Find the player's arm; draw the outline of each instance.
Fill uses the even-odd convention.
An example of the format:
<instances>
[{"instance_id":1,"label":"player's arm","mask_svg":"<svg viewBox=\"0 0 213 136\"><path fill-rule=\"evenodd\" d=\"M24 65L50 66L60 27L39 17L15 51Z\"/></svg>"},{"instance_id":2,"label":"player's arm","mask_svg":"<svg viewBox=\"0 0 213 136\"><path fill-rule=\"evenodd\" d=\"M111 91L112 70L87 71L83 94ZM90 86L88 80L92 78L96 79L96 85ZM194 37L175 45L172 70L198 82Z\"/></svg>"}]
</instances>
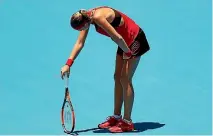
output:
<instances>
[{"instance_id":1,"label":"player's arm","mask_svg":"<svg viewBox=\"0 0 213 136\"><path fill-rule=\"evenodd\" d=\"M78 38L70 54L69 59L73 60L74 61L84 46L85 41L88 34L89 28L86 30L84 30L80 31Z\"/></svg>"},{"instance_id":2,"label":"player's arm","mask_svg":"<svg viewBox=\"0 0 213 136\"><path fill-rule=\"evenodd\" d=\"M130 51L130 50L127 45L125 41L122 36L118 33L116 31L106 19L105 17L98 13L96 14L95 14L93 18L94 22L107 32L111 37L112 39L124 52L129 53Z\"/></svg>"},{"instance_id":3,"label":"player's arm","mask_svg":"<svg viewBox=\"0 0 213 136\"><path fill-rule=\"evenodd\" d=\"M69 75L70 67L71 67L74 61L82 49L84 45L89 29L89 28L86 30L84 30L80 31L78 38L70 54L69 58L68 58L66 63L61 69L61 76L62 80L63 78L66 72L67 73L68 71L68 77Z\"/></svg>"}]
</instances>

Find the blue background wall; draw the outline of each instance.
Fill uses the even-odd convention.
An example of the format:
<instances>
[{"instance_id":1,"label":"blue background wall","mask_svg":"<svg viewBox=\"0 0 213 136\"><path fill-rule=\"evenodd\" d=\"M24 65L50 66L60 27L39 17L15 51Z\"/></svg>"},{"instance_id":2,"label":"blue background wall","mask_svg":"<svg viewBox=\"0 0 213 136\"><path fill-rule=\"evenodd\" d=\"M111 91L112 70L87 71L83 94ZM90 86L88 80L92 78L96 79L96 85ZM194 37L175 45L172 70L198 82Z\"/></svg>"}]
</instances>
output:
<instances>
[{"instance_id":1,"label":"blue background wall","mask_svg":"<svg viewBox=\"0 0 213 136\"><path fill-rule=\"evenodd\" d=\"M134 122L139 123L139 127L149 130L140 132L140 134L210 134L212 126L211 81L211 0L141 0L130 1L114 0L101 1L97 0L89 1L85 0L77 1L65 0L61 1L57 0L0 0L0 60L1 64L0 73L0 134L63 134L62 128L60 122L60 110L64 94L64 83L60 78L60 70L67 58L77 38L78 32L71 29L69 25L69 17L76 11L82 8L89 9L98 6L107 5L120 10L128 15L138 23L145 31L152 50L143 57L135 74L134 81L136 98L132 117ZM71 95L76 114L77 122L76 130L83 130L97 127L97 124L105 120L106 117L112 114L113 110L113 90L114 86L113 77L115 61L115 54L117 46L111 40L96 33L92 27L89 33L85 46L72 68L72 73L70 81L70 87ZM102 131L88 131L80 134L96 134ZM159 124L166 124L155 129L150 129ZM104 53L98 52L104 49Z\"/></svg>"}]
</instances>

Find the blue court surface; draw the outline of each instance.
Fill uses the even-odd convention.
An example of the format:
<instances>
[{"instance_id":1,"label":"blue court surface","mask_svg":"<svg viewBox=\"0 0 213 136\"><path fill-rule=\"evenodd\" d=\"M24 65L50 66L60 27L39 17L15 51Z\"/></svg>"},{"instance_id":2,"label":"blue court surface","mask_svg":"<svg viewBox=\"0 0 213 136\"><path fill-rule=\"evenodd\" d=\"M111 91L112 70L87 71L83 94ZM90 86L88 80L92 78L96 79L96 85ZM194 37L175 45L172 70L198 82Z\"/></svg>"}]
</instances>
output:
<instances>
[{"instance_id":1,"label":"blue court surface","mask_svg":"<svg viewBox=\"0 0 213 136\"><path fill-rule=\"evenodd\" d=\"M107 1L94 0L90 1L86 0L77 1L67 0L0 0L0 60L1 64L0 71L0 135L12 134L55 135L64 135L60 120L60 112L64 95L64 82L60 77L60 70L66 61L77 38L78 32L71 29L69 22L70 16L76 11L83 8L88 9L98 6L106 5L116 8L128 15L138 23L144 30L151 47L151 50L143 56L134 77L133 82L135 90L135 101L132 115L132 119L138 132L127 134L140 135L205 135L210 135L212 131L212 84L211 79L212 75L211 54L212 50L211 45L212 20L211 19L211 0L105 0ZM70 87L71 96L76 115L76 130L79 135L112 135L106 131L95 129L99 123L105 120L107 116L112 115L114 95L113 97L114 82L113 78L115 61L115 54L118 46L108 38L96 33L93 26L90 31L84 48L75 62L71 70Z\"/></svg>"}]
</instances>

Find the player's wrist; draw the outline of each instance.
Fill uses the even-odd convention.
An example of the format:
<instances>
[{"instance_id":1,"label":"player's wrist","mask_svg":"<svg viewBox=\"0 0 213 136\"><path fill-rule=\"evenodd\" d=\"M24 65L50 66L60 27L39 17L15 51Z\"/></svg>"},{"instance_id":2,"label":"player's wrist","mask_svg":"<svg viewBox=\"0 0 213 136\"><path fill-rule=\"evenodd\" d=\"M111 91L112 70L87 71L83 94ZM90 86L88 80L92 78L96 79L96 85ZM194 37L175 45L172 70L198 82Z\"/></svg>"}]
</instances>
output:
<instances>
[{"instance_id":1,"label":"player's wrist","mask_svg":"<svg viewBox=\"0 0 213 136\"><path fill-rule=\"evenodd\" d=\"M73 65L74 61L73 59L69 59L66 61L66 65L70 67Z\"/></svg>"}]
</instances>

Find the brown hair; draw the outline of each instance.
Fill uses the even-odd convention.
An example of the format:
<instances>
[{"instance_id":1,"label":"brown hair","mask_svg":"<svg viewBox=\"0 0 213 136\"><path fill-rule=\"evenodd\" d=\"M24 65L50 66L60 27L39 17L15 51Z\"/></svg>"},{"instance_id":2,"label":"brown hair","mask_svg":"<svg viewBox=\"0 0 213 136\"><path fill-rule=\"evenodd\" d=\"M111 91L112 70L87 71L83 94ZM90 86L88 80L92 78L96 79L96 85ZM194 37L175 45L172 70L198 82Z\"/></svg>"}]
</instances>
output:
<instances>
[{"instance_id":1,"label":"brown hair","mask_svg":"<svg viewBox=\"0 0 213 136\"><path fill-rule=\"evenodd\" d=\"M72 27L73 28L78 30L79 29L85 25L89 20L90 22L90 19L88 15L86 10L79 10L79 11L73 14L70 20L70 24Z\"/></svg>"}]
</instances>

